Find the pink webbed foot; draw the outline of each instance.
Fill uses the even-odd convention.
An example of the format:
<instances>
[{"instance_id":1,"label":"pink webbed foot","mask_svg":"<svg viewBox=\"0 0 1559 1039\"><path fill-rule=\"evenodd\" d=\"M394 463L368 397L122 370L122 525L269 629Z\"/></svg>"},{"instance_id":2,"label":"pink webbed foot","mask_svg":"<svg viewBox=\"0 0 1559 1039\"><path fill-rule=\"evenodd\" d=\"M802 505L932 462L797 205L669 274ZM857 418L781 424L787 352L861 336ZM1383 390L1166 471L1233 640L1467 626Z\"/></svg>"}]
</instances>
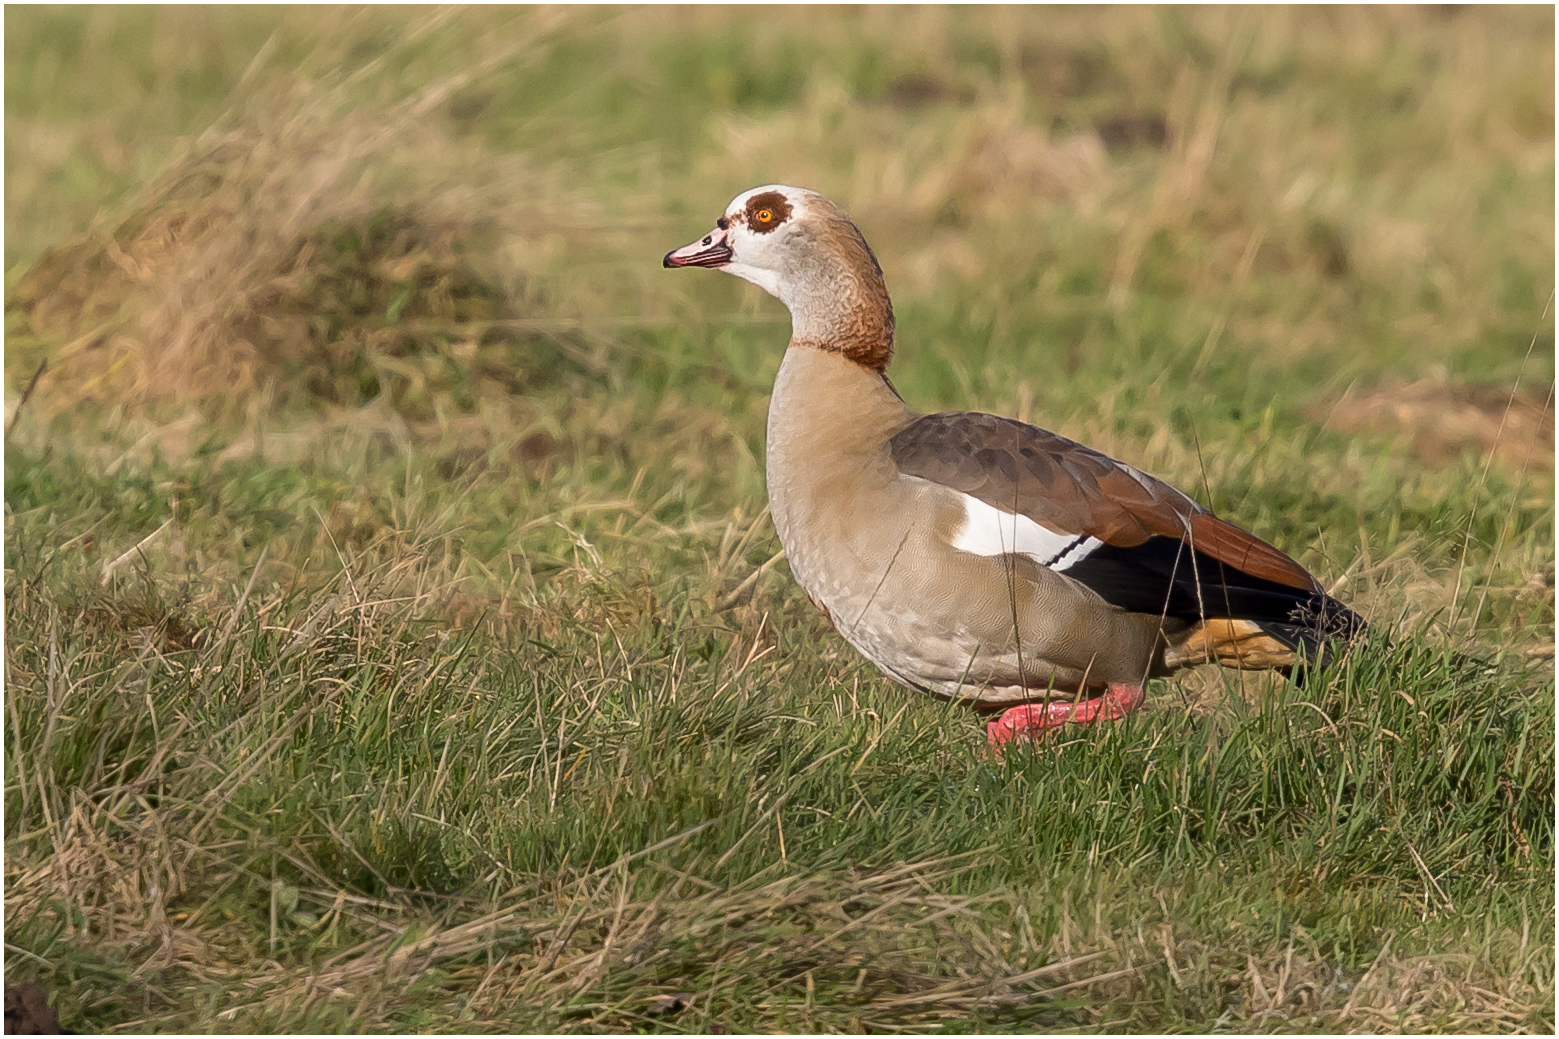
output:
<instances>
[{"instance_id":1,"label":"pink webbed foot","mask_svg":"<svg viewBox=\"0 0 1559 1039\"><path fill-rule=\"evenodd\" d=\"M1024 704L1010 708L987 724L988 743L999 752L1007 744L1015 741L1034 742L1047 733L1069 723L1083 725L1121 718L1140 707L1145 697L1142 684L1112 684L1105 694L1079 702L1055 701L1039 704Z\"/></svg>"}]
</instances>

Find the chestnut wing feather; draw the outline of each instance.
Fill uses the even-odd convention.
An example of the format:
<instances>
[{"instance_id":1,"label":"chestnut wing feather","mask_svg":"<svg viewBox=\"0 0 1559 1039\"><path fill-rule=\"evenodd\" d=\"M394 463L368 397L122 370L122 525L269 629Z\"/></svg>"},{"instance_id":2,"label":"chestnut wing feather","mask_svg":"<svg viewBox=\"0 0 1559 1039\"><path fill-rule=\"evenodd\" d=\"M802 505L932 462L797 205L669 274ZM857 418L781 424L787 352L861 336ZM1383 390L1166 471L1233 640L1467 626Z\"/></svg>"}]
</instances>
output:
<instances>
[{"instance_id":1,"label":"chestnut wing feather","mask_svg":"<svg viewBox=\"0 0 1559 1039\"><path fill-rule=\"evenodd\" d=\"M1019 514L1058 534L1097 539L1101 544L1066 567L1064 572L1122 609L1192 619L1227 617L1290 625L1317 626L1343 636L1362 627L1363 621L1326 595L1314 577L1280 550L1217 517L1170 485L1060 435L1013 420L975 413L945 413L921 417L891 439L891 456L902 473L942 484L1006 512Z\"/></svg>"}]
</instances>

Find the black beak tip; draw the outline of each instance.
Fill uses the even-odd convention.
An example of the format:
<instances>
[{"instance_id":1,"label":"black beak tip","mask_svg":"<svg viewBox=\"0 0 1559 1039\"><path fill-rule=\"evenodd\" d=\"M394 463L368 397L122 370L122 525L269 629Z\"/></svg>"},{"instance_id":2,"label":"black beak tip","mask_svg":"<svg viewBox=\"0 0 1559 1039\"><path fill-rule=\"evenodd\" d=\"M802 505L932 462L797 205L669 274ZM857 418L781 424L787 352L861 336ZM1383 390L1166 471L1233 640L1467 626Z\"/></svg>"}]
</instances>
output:
<instances>
[{"instance_id":1,"label":"black beak tip","mask_svg":"<svg viewBox=\"0 0 1559 1039\"><path fill-rule=\"evenodd\" d=\"M663 258L663 267L665 268L672 269L678 266L673 260L673 251L667 253Z\"/></svg>"}]
</instances>

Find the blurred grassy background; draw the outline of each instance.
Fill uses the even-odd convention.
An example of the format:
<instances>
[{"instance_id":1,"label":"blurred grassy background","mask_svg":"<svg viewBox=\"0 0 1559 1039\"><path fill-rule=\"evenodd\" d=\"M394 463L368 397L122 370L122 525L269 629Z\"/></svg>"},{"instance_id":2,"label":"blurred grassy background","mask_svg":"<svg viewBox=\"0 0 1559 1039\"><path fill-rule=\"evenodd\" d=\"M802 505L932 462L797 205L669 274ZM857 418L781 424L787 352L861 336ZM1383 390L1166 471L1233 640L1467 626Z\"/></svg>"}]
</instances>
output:
<instances>
[{"instance_id":1,"label":"blurred grassy background","mask_svg":"<svg viewBox=\"0 0 1559 1039\"><path fill-rule=\"evenodd\" d=\"M6 10L7 907L9 940L92 1028L498 1028L1207 1027L1552 1028L1554 14L1550 8L992 9L37 8ZM915 407L1000 411L1064 432L1169 479L1296 556L1411 652L1405 664L1361 663L1321 700L1333 729L1291 733L1286 691L1262 678L1196 673L1153 694L1160 717L1006 770L980 763L968 720L894 689L841 644L783 574L763 510L762 419L788 326L780 304L736 279L660 270L662 253L700 234L738 190L775 180L820 189L851 210L883 263L900 321L894 382ZM724 989L718 920L737 920L784 963L740 967L753 984ZM1475 696L1433 661L1450 644L1498 662ZM796 909L856 920L870 903L880 920L815 943ZM1277 751L1228 752L1193 798L1213 749L1250 724ZM373 966L386 928L435 967ZM607 876L590 872L713 819L719 824ZM926 914L947 922L923 947L892 936ZM1439 966L1449 954L1493 997L1470 996ZM1166 777L1154 763L1162 740L1192 755ZM691 922L655 946L666 899ZM332 996L308 981L351 952ZM1388 777L1373 793L1342 783L1356 768ZM1034 986L1107 975L1065 997ZM228 978L282 1001L229 999ZM1172 820L1194 801L1203 836ZM777 732L806 752L772 757ZM1052 981L1010 981L1045 962ZM1284 925L1244 920L1260 904Z\"/></svg>"}]
</instances>

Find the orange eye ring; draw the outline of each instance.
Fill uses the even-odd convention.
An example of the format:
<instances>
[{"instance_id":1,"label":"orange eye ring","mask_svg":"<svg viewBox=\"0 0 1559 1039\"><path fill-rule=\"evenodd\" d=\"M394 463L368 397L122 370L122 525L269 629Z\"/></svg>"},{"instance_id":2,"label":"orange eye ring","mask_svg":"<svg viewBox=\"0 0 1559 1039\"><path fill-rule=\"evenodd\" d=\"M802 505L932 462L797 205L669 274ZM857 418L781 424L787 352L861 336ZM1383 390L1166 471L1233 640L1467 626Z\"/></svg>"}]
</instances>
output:
<instances>
[{"instance_id":1,"label":"orange eye ring","mask_svg":"<svg viewBox=\"0 0 1559 1039\"><path fill-rule=\"evenodd\" d=\"M760 209L756 215L756 220L760 223L768 223L772 221L773 217L772 211L768 209Z\"/></svg>"}]
</instances>

